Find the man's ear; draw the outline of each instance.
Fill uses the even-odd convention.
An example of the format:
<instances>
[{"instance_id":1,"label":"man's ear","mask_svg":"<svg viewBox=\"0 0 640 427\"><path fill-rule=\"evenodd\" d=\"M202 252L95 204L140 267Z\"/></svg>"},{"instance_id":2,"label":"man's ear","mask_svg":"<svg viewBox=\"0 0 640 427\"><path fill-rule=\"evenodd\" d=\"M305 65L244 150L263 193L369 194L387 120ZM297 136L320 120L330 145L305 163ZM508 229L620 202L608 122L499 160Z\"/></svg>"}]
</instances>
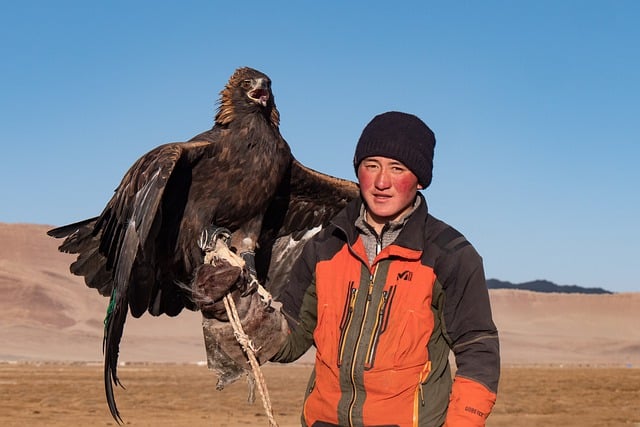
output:
<instances>
[{"instance_id":1,"label":"man's ear","mask_svg":"<svg viewBox=\"0 0 640 427\"><path fill-rule=\"evenodd\" d=\"M420 184L418 183L417 185L417 189L420 190L422 190L424 187Z\"/></svg>"}]
</instances>

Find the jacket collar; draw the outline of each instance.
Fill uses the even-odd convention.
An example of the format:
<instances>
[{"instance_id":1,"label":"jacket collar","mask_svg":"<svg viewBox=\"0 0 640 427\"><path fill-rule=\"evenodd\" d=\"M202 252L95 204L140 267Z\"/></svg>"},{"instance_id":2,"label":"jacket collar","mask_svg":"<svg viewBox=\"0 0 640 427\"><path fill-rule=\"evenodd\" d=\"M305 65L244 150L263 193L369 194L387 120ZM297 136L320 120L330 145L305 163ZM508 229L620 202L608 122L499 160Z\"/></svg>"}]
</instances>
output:
<instances>
[{"instance_id":1,"label":"jacket collar","mask_svg":"<svg viewBox=\"0 0 640 427\"><path fill-rule=\"evenodd\" d=\"M417 208L411 213L407 219L403 229L392 245L397 245L411 250L422 251L424 248L425 225L428 217L428 208L426 200L422 194L418 191L417 196L421 199ZM354 244L358 237L358 231L355 224L360 214L363 203L361 197L353 200L339 213L334 218L331 222L335 226L344 232L350 245Z\"/></svg>"}]
</instances>

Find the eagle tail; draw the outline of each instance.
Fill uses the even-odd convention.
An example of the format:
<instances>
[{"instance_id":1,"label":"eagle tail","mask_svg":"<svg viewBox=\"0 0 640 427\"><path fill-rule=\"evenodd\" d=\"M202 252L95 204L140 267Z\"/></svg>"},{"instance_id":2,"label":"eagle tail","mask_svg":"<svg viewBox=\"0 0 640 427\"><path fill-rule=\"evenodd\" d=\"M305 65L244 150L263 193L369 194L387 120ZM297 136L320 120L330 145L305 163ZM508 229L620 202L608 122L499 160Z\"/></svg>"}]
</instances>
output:
<instances>
[{"instance_id":1,"label":"eagle tail","mask_svg":"<svg viewBox=\"0 0 640 427\"><path fill-rule=\"evenodd\" d=\"M123 423L122 419L116 405L113 387L115 385L124 388L119 379L117 373L119 350L119 346L122 336L125 322L128 312L128 305L126 292L119 292L114 288L106 314L103 344L104 362L104 378L106 398L110 412L115 421L119 424Z\"/></svg>"}]
</instances>

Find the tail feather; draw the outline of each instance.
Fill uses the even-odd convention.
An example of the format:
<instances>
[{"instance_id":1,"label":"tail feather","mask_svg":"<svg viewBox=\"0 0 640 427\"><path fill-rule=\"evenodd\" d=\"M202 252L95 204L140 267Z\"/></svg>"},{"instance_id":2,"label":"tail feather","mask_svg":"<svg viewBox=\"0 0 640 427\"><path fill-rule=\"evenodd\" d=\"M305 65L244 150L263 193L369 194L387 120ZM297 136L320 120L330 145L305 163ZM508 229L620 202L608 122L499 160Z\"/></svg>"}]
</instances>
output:
<instances>
[{"instance_id":1,"label":"tail feather","mask_svg":"<svg viewBox=\"0 0 640 427\"><path fill-rule=\"evenodd\" d=\"M97 216L89 219L52 229L47 232L49 236L66 239L58 249L63 252L80 254L75 262L71 264L70 269L73 274L85 277L85 281L89 287L98 289L101 294L106 296L111 295L111 299L105 320L103 344L104 362L104 380L106 397L111 415L118 424L124 424L116 405L113 385L123 387L117 375L119 348L128 311L128 301L126 285L131 272L131 259L120 271L120 283L125 284L119 289L114 286L114 273L109 266L108 260L103 253L107 253L115 259L115 255L109 252L101 252L101 245L110 250L110 245L121 243L112 241L102 242L97 233L101 225Z\"/></svg>"},{"instance_id":2,"label":"tail feather","mask_svg":"<svg viewBox=\"0 0 640 427\"><path fill-rule=\"evenodd\" d=\"M116 404L113 386L119 386L125 389L118 377L117 372L119 348L124 328L125 321L128 313L128 300L126 296L126 292L120 292L116 289L113 291L105 320L105 329L103 342L104 362L104 376L105 392L108 405L111 415L118 424L122 424L123 422Z\"/></svg>"}]
</instances>

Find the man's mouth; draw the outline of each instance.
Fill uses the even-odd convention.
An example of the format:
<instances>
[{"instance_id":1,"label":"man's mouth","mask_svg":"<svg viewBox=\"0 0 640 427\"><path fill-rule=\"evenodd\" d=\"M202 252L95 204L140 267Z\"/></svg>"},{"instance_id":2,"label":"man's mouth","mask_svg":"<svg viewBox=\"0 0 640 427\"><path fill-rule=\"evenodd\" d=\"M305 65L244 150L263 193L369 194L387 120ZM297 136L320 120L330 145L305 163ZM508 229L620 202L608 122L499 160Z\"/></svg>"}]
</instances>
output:
<instances>
[{"instance_id":1,"label":"man's mouth","mask_svg":"<svg viewBox=\"0 0 640 427\"><path fill-rule=\"evenodd\" d=\"M375 200L381 201L385 201L390 199L393 196L386 194L372 194Z\"/></svg>"}]
</instances>

